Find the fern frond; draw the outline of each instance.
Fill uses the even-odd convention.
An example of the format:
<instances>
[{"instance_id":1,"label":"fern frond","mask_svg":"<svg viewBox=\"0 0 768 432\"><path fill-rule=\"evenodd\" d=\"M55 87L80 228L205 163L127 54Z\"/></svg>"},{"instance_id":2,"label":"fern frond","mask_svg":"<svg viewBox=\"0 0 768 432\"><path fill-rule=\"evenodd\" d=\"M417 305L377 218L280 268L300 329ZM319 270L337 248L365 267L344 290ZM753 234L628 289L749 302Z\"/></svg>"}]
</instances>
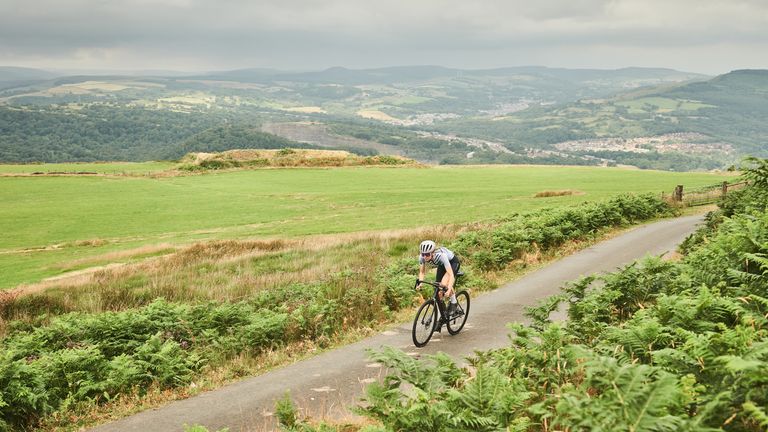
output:
<instances>
[{"instance_id":1,"label":"fern frond","mask_svg":"<svg viewBox=\"0 0 768 432\"><path fill-rule=\"evenodd\" d=\"M760 426L768 428L768 407L759 407L752 402L745 402L742 406L745 412L748 414L750 418L757 422Z\"/></svg>"},{"instance_id":2,"label":"fern frond","mask_svg":"<svg viewBox=\"0 0 768 432\"><path fill-rule=\"evenodd\" d=\"M614 430L637 431L677 431L685 422L685 414L680 404L681 396L676 377L655 367L638 364L619 365L614 358L598 357L587 361L586 366L587 379L585 385L596 393L595 397L585 393L572 393L565 395L557 405L556 421L559 426L580 430L597 430L610 431Z\"/></svg>"},{"instance_id":3,"label":"fern frond","mask_svg":"<svg viewBox=\"0 0 768 432\"><path fill-rule=\"evenodd\" d=\"M548 297L538 302L538 305L534 307L526 307L524 315L532 320L531 321L530 326L538 330L542 330L547 325L553 323L550 319L551 313L558 309L562 303L566 301L566 295L561 293L561 294Z\"/></svg>"}]
</instances>

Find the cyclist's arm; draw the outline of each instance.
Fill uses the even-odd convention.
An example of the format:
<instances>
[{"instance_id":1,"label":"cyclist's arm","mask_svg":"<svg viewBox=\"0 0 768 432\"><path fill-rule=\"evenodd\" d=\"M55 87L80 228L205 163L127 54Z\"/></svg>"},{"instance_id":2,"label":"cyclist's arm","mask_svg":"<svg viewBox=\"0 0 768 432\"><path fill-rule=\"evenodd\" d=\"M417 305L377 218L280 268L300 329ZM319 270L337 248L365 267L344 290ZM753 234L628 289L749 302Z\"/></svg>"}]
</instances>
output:
<instances>
[{"instance_id":1,"label":"cyclist's arm","mask_svg":"<svg viewBox=\"0 0 768 432\"><path fill-rule=\"evenodd\" d=\"M418 280L424 280L424 279L426 272L426 263L420 262L419 271L419 275ZM421 287L421 284L419 284L419 287Z\"/></svg>"}]
</instances>

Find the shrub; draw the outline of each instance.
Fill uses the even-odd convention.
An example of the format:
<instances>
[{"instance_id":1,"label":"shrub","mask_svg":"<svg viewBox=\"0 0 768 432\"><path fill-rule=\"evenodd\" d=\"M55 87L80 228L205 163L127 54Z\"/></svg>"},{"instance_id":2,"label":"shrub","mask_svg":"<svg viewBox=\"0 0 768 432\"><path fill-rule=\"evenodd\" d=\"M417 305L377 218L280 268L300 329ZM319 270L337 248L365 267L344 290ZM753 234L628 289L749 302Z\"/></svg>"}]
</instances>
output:
<instances>
[{"instance_id":1,"label":"shrub","mask_svg":"<svg viewBox=\"0 0 768 432\"><path fill-rule=\"evenodd\" d=\"M277 156L288 156L296 154L296 151L290 148L285 148L278 150L276 153Z\"/></svg>"},{"instance_id":2,"label":"shrub","mask_svg":"<svg viewBox=\"0 0 768 432\"><path fill-rule=\"evenodd\" d=\"M1 352L0 357L0 431L13 430L22 425L34 424L38 419L53 411L49 399L49 395L45 380L37 367L25 359L14 359L9 352Z\"/></svg>"},{"instance_id":3,"label":"shrub","mask_svg":"<svg viewBox=\"0 0 768 432\"><path fill-rule=\"evenodd\" d=\"M583 194L578 191L572 190L556 190L552 191L548 190L546 191L541 191L534 194L534 198L556 197L559 196L568 196L578 194Z\"/></svg>"},{"instance_id":4,"label":"shrub","mask_svg":"<svg viewBox=\"0 0 768 432\"><path fill-rule=\"evenodd\" d=\"M239 167L240 163L236 161L232 160L211 159L207 159L200 162L199 165L200 169L211 170L225 169L230 168Z\"/></svg>"},{"instance_id":5,"label":"shrub","mask_svg":"<svg viewBox=\"0 0 768 432\"><path fill-rule=\"evenodd\" d=\"M279 425L286 428L292 428L296 426L299 420L298 421L297 411L289 393L285 392L284 397L276 401L275 412Z\"/></svg>"},{"instance_id":6,"label":"shrub","mask_svg":"<svg viewBox=\"0 0 768 432\"><path fill-rule=\"evenodd\" d=\"M385 304L389 310L396 311L413 305L416 294L414 290L415 276L418 272L418 263L412 258L404 258L396 261L378 272L375 277L378 285L383 287Z\"/></svg>"}]
</instances>

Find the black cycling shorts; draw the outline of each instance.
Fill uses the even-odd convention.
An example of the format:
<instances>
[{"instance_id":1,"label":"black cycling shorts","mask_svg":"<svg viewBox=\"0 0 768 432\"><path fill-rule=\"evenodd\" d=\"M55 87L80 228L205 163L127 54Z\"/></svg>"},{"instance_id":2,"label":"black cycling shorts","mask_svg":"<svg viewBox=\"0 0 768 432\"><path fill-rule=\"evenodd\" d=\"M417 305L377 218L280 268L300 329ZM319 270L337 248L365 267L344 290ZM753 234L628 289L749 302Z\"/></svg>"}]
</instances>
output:
<instances>
[{"instance_id":1,"label":"black cycling shorts","mask_svg":"<svg viewBox=\"0 0 768 432\"><path fill-rule=\"evenodd\" d=\"M450 264L454 274L454 278L456 278L459 271L461 265L460 260L457 255L454 255L454 258L450 260ZM446 270L444 266L441 265L437 267L436 278L436 282L440 282L445 274Z\"/></svg>"}]
</instances>

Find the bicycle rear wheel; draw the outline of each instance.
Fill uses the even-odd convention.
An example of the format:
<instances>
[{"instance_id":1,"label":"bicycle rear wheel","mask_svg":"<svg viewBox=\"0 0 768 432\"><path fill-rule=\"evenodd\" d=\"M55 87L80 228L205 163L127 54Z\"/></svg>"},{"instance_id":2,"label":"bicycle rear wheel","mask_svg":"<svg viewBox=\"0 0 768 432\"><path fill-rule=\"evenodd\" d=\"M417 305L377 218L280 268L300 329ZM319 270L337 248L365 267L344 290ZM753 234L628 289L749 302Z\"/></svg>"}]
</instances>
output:
<instances>
[{"instance_id":1,"label":"bicycle rear wheel","mask_svg":"<svg viewBox=\"0 0 768 432\"><path fill-rule=\"evenodd\" d=\"M465 325L470 309L470 298L467 291L461 291L456 294L456 298L458 303L454 314L448 319L447 326L448 332L452 335L459 333Z\"/></svg>"},{"instance_id":2,"label":"bicycle rear wheel","mask_svg":"<svg viewBox=\"0 0 768 432\"><path fill-rule=\"evenodd\" d=\"M419 308L413 323L412 336L414 344L418 347L422 347L426 345L431 338L434 331L437 320L437 309L434 300L431 299L424 302Z\"/></svg>"}]
</instances>

